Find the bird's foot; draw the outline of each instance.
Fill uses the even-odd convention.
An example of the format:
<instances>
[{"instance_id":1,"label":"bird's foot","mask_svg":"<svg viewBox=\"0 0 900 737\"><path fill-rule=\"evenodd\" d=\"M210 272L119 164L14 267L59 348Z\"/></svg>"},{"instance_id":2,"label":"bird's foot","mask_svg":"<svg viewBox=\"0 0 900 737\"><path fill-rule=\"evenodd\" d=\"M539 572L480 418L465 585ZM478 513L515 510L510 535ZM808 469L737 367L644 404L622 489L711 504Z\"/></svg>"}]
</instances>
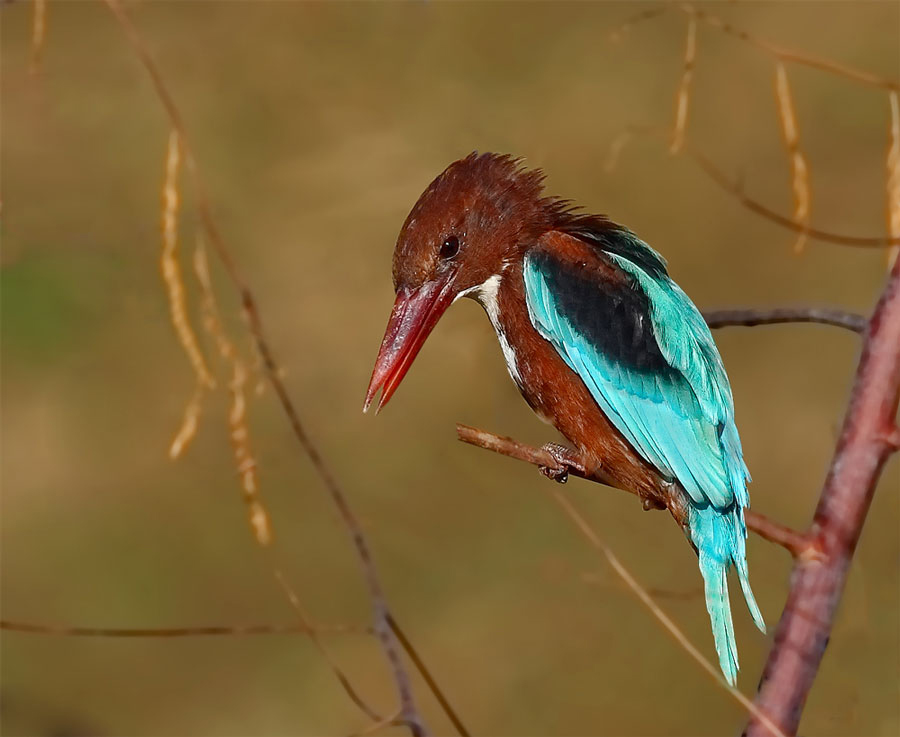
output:
<instances>
[{"instance_id":1,"label":"bird's foot","mask_svg":"<svg viewBox=\"0 0 900 737\"><path fill-rule=\"evenodd\" d=\"M643 510L646 511L666 509L666 504L657 498L649 497L642 497L642 502Z\"/></svg>"},{"instance_id":2,"label":"bird's foot","mask_svg":"<svg viewBox=\"0 0 900 737\"><path fill-rule=\"evenodd\" d=\"M562 484L567 482L570 470L581 470L580 464L576 461L572 450L559 444L553 443L548 443L541 448L550 455L555 462L555 466L539 466L540 472L548 478Z\"/></svg>"}]
</instances>

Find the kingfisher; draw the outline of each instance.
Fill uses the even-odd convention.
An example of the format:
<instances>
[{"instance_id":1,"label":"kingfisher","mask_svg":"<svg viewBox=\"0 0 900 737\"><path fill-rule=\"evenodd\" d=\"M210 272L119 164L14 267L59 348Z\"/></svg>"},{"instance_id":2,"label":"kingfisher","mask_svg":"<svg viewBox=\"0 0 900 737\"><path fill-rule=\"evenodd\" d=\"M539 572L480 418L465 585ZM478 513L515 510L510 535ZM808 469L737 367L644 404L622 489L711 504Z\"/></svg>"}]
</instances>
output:
<instances>
[{"instance_id":1,"label":"kingfisher","mask_svg":"<svg viewBox=\"0 0 900 737\"><path fill-rule=\"evenodd\" d=\"M739 664L727 583L728 571L734 566L750 615L764 633L764 620L750 587L745 547L749 473L743 458L729 381L709 328L691 300L668 275L665 259L630 230L604 216L585 214L570 201L544 194L544 172L526 168L521 159L508 155L475 152L447 167L424 191L405 220L394 250L392 274L396 297L367 392L365 410L381 390L377 410L388 402L443 313L460 297L473 298L483 307L496 333L510 375L531 408L575 446L591 474L639 495L647 507L664 506L672 511L697 554L716 651L725 679L735 685ZM547 444L554 458L563 459L563 446Z\"/></svg>"}]
</instances>

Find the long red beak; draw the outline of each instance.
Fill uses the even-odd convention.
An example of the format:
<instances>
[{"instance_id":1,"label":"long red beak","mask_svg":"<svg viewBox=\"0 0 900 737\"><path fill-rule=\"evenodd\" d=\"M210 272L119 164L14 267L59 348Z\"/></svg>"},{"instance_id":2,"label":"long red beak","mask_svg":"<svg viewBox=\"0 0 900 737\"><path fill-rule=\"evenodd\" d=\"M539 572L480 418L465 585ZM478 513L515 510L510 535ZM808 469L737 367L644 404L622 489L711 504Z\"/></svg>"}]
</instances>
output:
<instances>
[{"instance_id":1,"label":"long red beak","mask_svg":"<svg viewBox=\"0 0 900 737\"><path fill-rule=\"evenodd\" d=\"M452 275L442 279L437 279L427 282L417 289L400 291L396 299L377 358L365 399L364 411L368 410L378 390L383 390L375 412L386 404L407 372L428 336L453 300Z\"/></svg>"}]
</instances>

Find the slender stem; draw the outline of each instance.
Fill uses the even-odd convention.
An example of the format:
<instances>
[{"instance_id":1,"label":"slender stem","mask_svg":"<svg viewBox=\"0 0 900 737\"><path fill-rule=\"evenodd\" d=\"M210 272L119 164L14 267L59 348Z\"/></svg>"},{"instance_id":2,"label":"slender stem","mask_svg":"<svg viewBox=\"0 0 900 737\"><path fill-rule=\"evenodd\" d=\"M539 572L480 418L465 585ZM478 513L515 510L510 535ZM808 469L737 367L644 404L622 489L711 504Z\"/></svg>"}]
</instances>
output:
<instances>
[{"instance_id":1,"label":"slender stem","mask_svg":"<svg viewBox=\"0 0 900 737\"><path fill-rule=\"evenodd\" d=\"M746 710L754 717L769 725L776 737L785 737L758 706L739 690L724 679L719 669L711 663L687 637L677 625L654 600L646 588L641 585L614 553L605 541L578 511L567 497L557 489L553 489L551 496L589 543L602 553L615 572L664 628L687 653L719 686L723 688Z\"/></svg>"},{"instance_id":2,"label":"slender stem","mask_svg":"<svg viewBox=\"0 0 900 737\"><path fill-rule=\"evenodd\" d=\"M685 139L679 149L678 154L683 154L692 159L713 182L747 209L757 215L784 228L818 241L860 248L881 248L900 245L900 237L856 236L836 233L815 228L775 211L745 194L740 183L733 181L705 155ZM649 136L669 142L670 135L668 131L657 126L637 125L628 125L610 146L607 170L611 170L615 165L626 143L636 136Z\"/></svg>"},{"instance_id":3,"label":"slender stem","mask_svg":"<svg viewBox=\"0 0 900 737\"><path fill-rule=\"evenodd\" d=\"M282 380L278 365L267 339L255 298L221 234L212 213L212 209L181 115L150 53L121 4L120 0L105 0L152 81L158 97L181 141L187 170L194 186L196 205L202 225L212 246L240 297L247 325L262 358L267 378L275 393L297 440L307 455L333 501L352 540L369 592L374 617L373 628L388 661L401 705L401 718L415 737L428 733L414 701L410 678L402 661L399 643L389 623L389 609L371 553L369 545L343 491L321 453L304 426Z\"/></svg>"},{"instance_id":4,"label":"slender stem","mask_svg":"<svg viewBox=\"0 0 900 737\"><path fill-rule=\"evenodd\" d=\"M152 628L88 627L64 625L40 624L32 622L0 620L0 630L32 634L81 637L138 638L173 638L203 636L236 636L293 634L315 632L321 634L372 634L371 628L359 628L342 625L310 625L302 623L283 624L213 625L186 627Z\"/></svg>"},{"instance_id":5,"label":"slender stem","mask_svg":"<svg viewBox=\"0 0 900 737\"><path fill-rule=\"evenodd\" d=\"M842 77L861 84L889 91L900 91L900 82L882 77L867 71L858 69L822 58L777 45L765 39L756 36L704 10L699 10L689 3L682 3L677 6L680 11L722 32L757 48L774 59L820 70L833 75ZM622 36L635 25L657 17L675 6L671 3L664 3L656 7L644 10L628 19L612 33L614 39Z\"/></svg>"},{"instance_id":6,"label":"slender stem","mask_svg":"<svg viewBox=\"0 0 900 737\"><path fill-rule=\"evenodd\" d=\"M762 325L797 323L814 323L844 328L860 334L865 331L867 321L864 316L840 310L827 308L799 307L797 308L750 309L733 309L708 311L704 312L704 318L712 329L736 326L752 327Z\"/></svg>"},{"instance_id":7,"label":"slender stem","mask_svg":"<svg viewBox=\"0 0 900 737\"><path fill-rule=\"evenodd\" d=\"M403 631L396 622L393 616L388 614L388 622L409 657L416 665L423 678L429 686L447 716L461 737L470 737L470 733L464 725L452 706L445 696L416 650Z\"/></svg>"},{"instance_id":8,"label":"slender stem","mask_svg":"<svg viewBox=\"0 0 900 737\"><path fill-rule=\"evenodd\" d=\"M844 77L858 83L890 91L900 91L900 85L897 81L881 77L866 71L857 69L815 56L779 46L762 38L755 36L744 30L736 27L719 17L703 10L699 10L688 3L682 3L679 8L688 15L740 40L758 48L778 60L821 70L835 75Z\"/></svg>"},{"instance_id":9,"label":"slender stem","mask_svg":"<svg viewBox=\"0 0 900 737\"><path fill-rule=\"evenodd\" d=\"M731 195L748 210L784 228L806 235L810 238L839 245L864 248L877 248L900 245L900 238L894 237L854 236L834 233L815 228L786 216L773 210L745 194L739 185L731 181L708 157L686 142L681 150L693 159L714 183Z\"/></svg>"}]
</instances>

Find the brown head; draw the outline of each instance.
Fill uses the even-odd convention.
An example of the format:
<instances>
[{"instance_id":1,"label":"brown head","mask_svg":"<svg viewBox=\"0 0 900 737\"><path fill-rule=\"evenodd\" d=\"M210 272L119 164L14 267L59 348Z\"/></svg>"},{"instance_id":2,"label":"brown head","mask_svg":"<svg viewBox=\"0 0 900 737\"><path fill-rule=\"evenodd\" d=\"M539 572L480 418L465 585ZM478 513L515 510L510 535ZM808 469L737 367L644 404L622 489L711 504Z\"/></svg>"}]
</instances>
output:
<instances>
[{"instance_id":1,"label":"brown head","mask_svg":"<svg viewBox=\"0 0 900 737\"><path fill-rule=\"evenodd\" d=\"M370 382L365 403L367 410L378 390L382 390L379 409L388 401L438 320L457 297L469 292L503 270L504 264L518 257L567 212L566 202L542 196L543 174L538 170L524 170L519 160L507 155L474 153L452 164L431 183L414 206L400 232L393 257L393 281L397 296Z\"/></svg>"}]
</instances>

